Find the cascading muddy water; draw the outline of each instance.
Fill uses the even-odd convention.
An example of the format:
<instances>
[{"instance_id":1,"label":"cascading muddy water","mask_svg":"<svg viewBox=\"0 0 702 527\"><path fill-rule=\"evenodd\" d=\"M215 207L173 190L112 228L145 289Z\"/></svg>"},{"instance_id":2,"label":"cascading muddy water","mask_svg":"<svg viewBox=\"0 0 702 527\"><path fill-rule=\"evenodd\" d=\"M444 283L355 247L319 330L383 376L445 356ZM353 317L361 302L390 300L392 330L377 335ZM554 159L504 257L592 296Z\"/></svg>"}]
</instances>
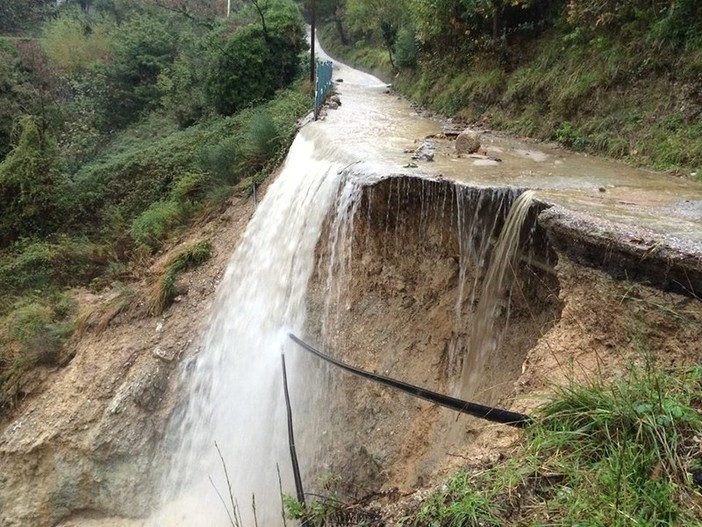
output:
<instances>
[{"instance_id":1,"label":"cascading muddy water","mask_svg":"<svg viewBox=\"0 0 702 527\"><path fill-rule=\"evenodd\" d=\"M331 218L318 248L320 261L310 286L306 340L335 357L360 368L445 393L460 393L462 364L469 360L471 332L484 292L483 285L498 279L489 277L493 263L512 261L518 253L520 265L503 268L503 284L508 291L499 304L509 302L509 309L495 310L488 333L497 344L476 368L480 378L472 388L478 403L506 405L527 353L558 316L558 283L550 269L556 259L536 221L539 207L528 207L529 195L514 187L477 188L450 181L400 175L383 179L355 191L359 194L345 215ZM313 424L320 434L321 472L342 475L341 492L357 497L390 486L405 488L419 484L446 462L446 452L458 451L471 441L470 428L476 426L448 411L433 408L333 369L323 387L325 418ZM514 243L503 246L508 254L500 256L498 239L502 231ZM508 214L517 202L527 219Z\"/></svg>"},{"instance_id":2,"label":"cascading muddy water","mask_svg":"<svg viewBox=\"0 0 702 527\"><path fill-rule=\"evenodd\" d=\"M282 523L277 463L280 467L286 492L292 493L281 381L281 353L288 345L287 332L301 330L305 320L305 295L309 278L314 269L315 249L325 217L337 197L347 161L340 154L324 148L322 140L314 142L315 128L308 127L300 132L292 146L281 173L269 189L253 217L219 287L210 326L201 353L185 370L190 397L181 415L175 417L179 425L169 440L178 445L165 487L165 506L151 524L214 527L230 525L226 509L217 492L229 506L230 494L238 503L245 524L251 524L251 496L255 494L258 523L267 526ZM304 382L297 358L300 353L290 353L287 361L294 406L304 404ZM224 464L229 475L231 490L223 477ZM223 459L218 458L217 443ZM346 206L341 200L336 206Z\"/></svg>"},{"instance_id":3,"label":"cascading muddy water","mask_svg":"<svg viewBox=\"0 0 702 527\"><path fill-rule=\"evenodd\" d=\"M508 270L515 272L513 268L516 262L523 225L534 199L534 191L527 190L513 203L501 231L483 281L478 304L471 323L468 350L463 362L460 386L460 394L462 398L469 399L476 393L474 388L478 383L481 370L480 365L484 363L489 355L496 351L505 332L495 328L498 310L503 307L507 312L505 319L508 324L509 318L510 299L507 291Z\"/></svg>"}]
</instances>

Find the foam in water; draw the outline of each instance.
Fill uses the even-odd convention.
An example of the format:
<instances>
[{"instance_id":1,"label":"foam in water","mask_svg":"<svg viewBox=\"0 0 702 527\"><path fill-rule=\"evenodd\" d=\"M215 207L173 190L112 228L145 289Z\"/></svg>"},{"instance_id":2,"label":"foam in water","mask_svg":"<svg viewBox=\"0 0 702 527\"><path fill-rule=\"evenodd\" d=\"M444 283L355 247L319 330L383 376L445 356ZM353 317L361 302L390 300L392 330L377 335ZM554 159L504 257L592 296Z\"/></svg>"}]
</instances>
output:
<instances>
[{"instance_id":1,"label":"foam in water","mask_svg":"<svg viewBox=\"0 0 702 527\"><path fill-rule=\"evenodd\" d=\"M165 507L151 524L214 527L232 524L214 486L228 504L230 500L221 462L215 448L216 442L224 458L232 486L231 493L238 502L245 524L253 524L250 504L255 493L258 525L278 525L282 523L277 464L282 472L284 492L292 494L281 372L281 354L285 349L294 408L305 397L297 358L302 354L292 348L287 338L288 331L301 332L305 318L305 297L308 281L314 269L315 249L326 215L334 203L342 178L344 160L318 146L310 137L317 129L307 127L296 137L280 175L270 187L248 226L221 283L203 350L185 372L188 389L191 394L171 441L178 446L166 486Z\"/></svg>"}]
</instances>

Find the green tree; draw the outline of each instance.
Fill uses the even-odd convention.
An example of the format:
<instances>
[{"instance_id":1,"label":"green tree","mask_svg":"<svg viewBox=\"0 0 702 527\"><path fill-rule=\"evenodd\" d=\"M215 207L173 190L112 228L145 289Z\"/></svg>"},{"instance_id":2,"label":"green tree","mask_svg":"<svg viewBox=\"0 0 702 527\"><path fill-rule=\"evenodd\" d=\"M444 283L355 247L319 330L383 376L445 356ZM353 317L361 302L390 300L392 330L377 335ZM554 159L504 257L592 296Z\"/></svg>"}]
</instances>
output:
<instances>
[{"instance_id":1,"label":"green tree","mask_svg":"<svg viewBox=\"0 0 702 527\"><path fill-rule=\"evenodd\" d=\"M40 129L34 119L25 116L20 122L21 134L17 145L0 165L0 233L0 247L4 247L22 236L43 235L50 233L56 225L56 205L57 189L60 176L57 151L52 143Z\"/></svg>"},{"instance_id":2,"label":"green tree","mask_svg":"<svg viewBox=\"0 0 702 527\"><path fill-rule=\"evenodd\" d=\"M55 71L47 61L45 56L37 42L33 40L7 40L0 38L0 161L6 156L13 142L13 130L18 119L24 115L33 115L42 132L56 125L59 119L56 92L57 77Z\"/></svg>"},{"instance_id":3,"label":"green tree","mask_svg":"<svg viewBox=\"0 0 702 527\"><path fill-rule=\"evenodd\" d=\"M42 0L0 0L0 33L17 33L32 28L48 13L53 2Z\"/></svg>"},{"instance_id":4,"label":"green tree","mask_svg":"<svg viewBox=\"0 0 702 527\"><path fill-rule=\"evenodd\" d=\"M180 42L175 30L178 26L177 21L165 13L159 14L149 11L145 11L135 14L118 26L114 44L111 50L112 61L101 65L108 83L108 89L103 108L108 126L122 127L159 106L162 94L158 82L159 75L172 65L177 56Z\"/></svg>"},{"instance_id":5,"label":"green tree","mask_svg":"<svg viewBox=\"0 0 702 527\"><path fill-rule=\"evenodd\" d=\"M263 15L265 19L265 32L262 24L252 23L236 29L232 32L226 27L214 36L211 43L212 55L212 64L209 70L207 92L209 100L217 112L224 115L230 115L255 102L270 99L276 91L289 85L297 77L300 66L300 54L307 48L302 27L302 19L295 5L288 1L269 2Z\"/></svg>"}]
</instances>

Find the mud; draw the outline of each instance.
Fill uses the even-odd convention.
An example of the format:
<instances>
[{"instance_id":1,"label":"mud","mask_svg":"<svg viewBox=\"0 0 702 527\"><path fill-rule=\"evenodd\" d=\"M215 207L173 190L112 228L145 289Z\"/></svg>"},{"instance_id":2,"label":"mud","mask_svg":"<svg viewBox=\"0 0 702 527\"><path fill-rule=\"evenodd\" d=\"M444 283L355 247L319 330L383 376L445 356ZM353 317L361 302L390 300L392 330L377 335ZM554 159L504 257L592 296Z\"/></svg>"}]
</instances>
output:
<instances>
[{"instance_id":1,"label":"mud","mask_svg":"<svg viewBox=\"0 0 702 527\"><path fill-rule=\"evenodd\" d=\"M320 266L311 286L309 338L323 345L330 353L362 368L445 393L458 392L462 363L467 360L471 323L480 294L480 287L496 238L516 193L505 189L477 190L448 183L406 178L391 178L366 189L354 226L349 269L335 269L334 278L343 280L337 304L325 314L325 300L329 287L326 274L332 252L323 242L319 248ZM325 403L330 411L320 441L324 446L317 456L326 463L325 470L344 475L344 491L350 495L393 487L410 488L424 484L445 464L448 452L459 452L467 445L474 444L482 424L464 416L458 418L454 413L331 370ZM480 367L479 382L473 389L476 402L509 405L513 382L519 377L526 354L560 316L559 285L551 268L556 259L536 221L536 208L523 227L521 266L513 270L496 325L497 349ZM511 436L511 432L492 426L495 436Z\"/></svg>"}]
</instances>

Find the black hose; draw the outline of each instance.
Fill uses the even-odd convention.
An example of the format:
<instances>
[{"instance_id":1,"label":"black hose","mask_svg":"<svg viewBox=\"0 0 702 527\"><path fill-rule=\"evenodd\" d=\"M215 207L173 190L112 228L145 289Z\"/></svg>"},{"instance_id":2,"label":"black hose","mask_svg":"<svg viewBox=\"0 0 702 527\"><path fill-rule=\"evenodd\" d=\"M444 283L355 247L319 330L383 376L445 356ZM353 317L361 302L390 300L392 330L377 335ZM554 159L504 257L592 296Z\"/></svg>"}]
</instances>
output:
<instances>
[{"instance_id":1,"label":"black hose","mask_svg":"<svg viewBox=\"0 0 702 527\"><path fill-rule=\"evenodd\" d=\"M288 388L286 367L284 354L281 354L284 391L287 419L289 446L297 499L300 504L305 505L305 497L299 465L296 452L293 423L292 412Z\"/></svg>"},{"instance_id":2,"label":"black hose","mask_svg":"<svg viewBox=\"0 0 702 527\"><path fill-rule=\"evenodd\" d=\"M465 401L380 375L374 374L354 367L344 363L314 348L297 337L290 333L289 337L304 349L322 359L340 368L359 376L379 383L450 409L489 421L520 428L524 428L531 423L531 418L527 415L502 409L482 405Z\"/></svg>"}]
</instances>

